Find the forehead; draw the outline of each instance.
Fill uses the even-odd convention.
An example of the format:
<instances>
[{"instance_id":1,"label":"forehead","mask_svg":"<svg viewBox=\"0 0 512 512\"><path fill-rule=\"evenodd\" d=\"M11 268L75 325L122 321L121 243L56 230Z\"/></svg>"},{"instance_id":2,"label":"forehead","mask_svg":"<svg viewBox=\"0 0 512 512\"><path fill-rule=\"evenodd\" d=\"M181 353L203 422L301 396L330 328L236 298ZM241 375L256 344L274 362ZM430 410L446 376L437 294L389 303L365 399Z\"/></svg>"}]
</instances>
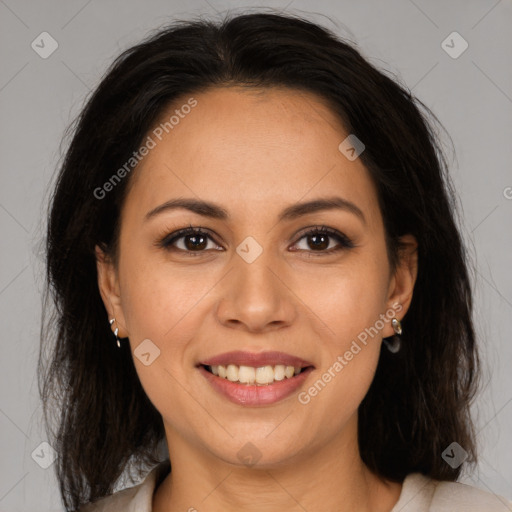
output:
<instances>
[{"instance_id":1,"label":"forehead","mask_svg":"<svg viewBox=\"0 0 512 512\"><path fill-rule=\"evenodd\" d=\"M285 205L322 196L338 194L359 204L369 218L378 216L376 193L368 172L359 158L353 161L348 160L337 147L349 135L338 117L321 98L311 93L284 88L260 89L232 87L212 89L176 100L162 115L148 135L155 145L144 158L134 172L125 208L136 211L140 214L174 197L194 197L225 204L235 212L243 213L250 209L268 213ZM193 108L183 107L194 103Z\"/></svg>"}]
</instances>

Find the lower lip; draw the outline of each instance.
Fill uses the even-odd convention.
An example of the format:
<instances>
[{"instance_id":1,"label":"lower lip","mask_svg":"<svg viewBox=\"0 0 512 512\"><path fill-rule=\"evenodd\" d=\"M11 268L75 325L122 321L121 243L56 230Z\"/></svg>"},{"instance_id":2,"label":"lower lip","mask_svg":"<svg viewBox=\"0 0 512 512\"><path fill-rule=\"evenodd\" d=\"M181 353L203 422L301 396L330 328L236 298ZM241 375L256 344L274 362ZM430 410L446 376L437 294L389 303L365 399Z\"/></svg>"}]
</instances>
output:
<instances>
[{"instance_id":1,"label":"lower lip","mask_svg":"<svg viewBox=\"0 0 512 512\"><path fill-rule=\"evenodd\" d=\"M299 374L291 378L286 378L281 381L276 381L272 384L266 385L251 385L236 383L214 375L207 370L203 366L199 366L199 370L212 386L215 390L224 396L230 401L239 405L253 406L273 404L287 397L295 392L303 383L313 369L312 367L308 367Z\"/></svg>"}]
</instances>

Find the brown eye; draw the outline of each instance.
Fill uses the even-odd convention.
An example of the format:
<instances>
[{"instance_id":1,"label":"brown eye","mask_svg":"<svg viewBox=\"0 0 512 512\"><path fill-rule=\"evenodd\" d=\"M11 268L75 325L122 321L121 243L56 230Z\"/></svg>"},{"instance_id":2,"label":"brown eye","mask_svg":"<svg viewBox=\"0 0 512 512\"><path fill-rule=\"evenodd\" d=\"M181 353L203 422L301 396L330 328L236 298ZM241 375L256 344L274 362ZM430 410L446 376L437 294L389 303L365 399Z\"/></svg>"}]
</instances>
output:
<instances>
[{"instance_id":1,"label":"brown eye","mask_svg":"<svg viewBox=\"0 0 512 512\"><path fill-rule=\"evenodd\" d=\"M219 246L213 239L209 233L200 227L194 227L190 227L176 231L168 235L159 242L158 246L162 247L172 252L172 250L194 256L212 249L219 250ZM306 239L305 246L293 250L295 251L325 254L330 254L337 251L354 247L356 246L347 236L334 229L323 226L319 226L302 234L299 241ZM207 247L209 242L211 242L211 246Z\"/></svg>"},{"instance_id":2,"label":"brown eye","mask_svg":"<svg viewBox=\"0 0 512 512\"><path fill-rule=\"evenodd\" d=\"M206 248L207 244L208 237L204 235L200 234L194 234L192 235L186 235L179 238L183 238L186 250L200 250Z\"/></svg>"},{"instance_id":3,"label":"brown eye","mask_svg":"<svg viewBox=\"0 0 512 512\"><path fill-rule=\"evenodd\" d=\"M211 241L212 245L209 249L216 249L219 247L207 232L200 228L196 228L192 226L172 233L159 242L158 245L168 250L174 250L186 253L199 253L204 252L208 247L208 242Z\"/></svg>"},{"instance_id":4,"label":"brown eye","mask_svg":"<svg viewBox=\"0 0 512 512\"><path fill-rule=\"evenodd\" d=\"M327 249L330 244L330 236L322 233L315 233L313 234L307 235L308 243L309 247L315 250Z\"/></svg>"},{"instance_id":5,"label":"brown eye","mask_svg":"<svg viewBox=\"0 0 512 512\"><path fill-rule=\"evenodd\" d=\"M305 247L299 248L300 251L307 251L331 254L330 253L346 248L356 247L351 240L343 234L334 229L323 226L321 226L304 233L299 240L306 239ZM334 239L338 243L331 246L331 244Z\"/></svg>"}]
</instances>

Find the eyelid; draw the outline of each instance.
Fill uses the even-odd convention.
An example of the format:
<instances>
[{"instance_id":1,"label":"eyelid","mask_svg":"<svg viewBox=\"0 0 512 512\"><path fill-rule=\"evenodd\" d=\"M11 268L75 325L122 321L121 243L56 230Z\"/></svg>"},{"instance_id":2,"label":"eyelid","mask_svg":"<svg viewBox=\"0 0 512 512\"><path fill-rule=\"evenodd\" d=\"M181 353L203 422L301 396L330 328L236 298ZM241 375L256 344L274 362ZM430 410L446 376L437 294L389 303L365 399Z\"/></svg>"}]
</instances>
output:
<instances>
[{"instance_id":1,"label":"eyelid","mask_svg":"<svg viewBox=\"0 0 512 512\"><path fill-rule=\"evenodd\" d=\"M155 245L166 249L172 248L175 241L186 236L197 234L204 234L216 244L220 246L220 244L216 241L214 236L209 229L201 226L194 226L190 223L187 227L181 228L166 229L162 235L158 236ZM184 252L193 252L191 251L181 251ZM196 251L200 253L205 251Z\"/></svg>"},{"instance_id":2,"label":"eyelid","mask_svg":"<svg viewBox=\"0 0 512 512\"><path fill-rule=\"evenodd\" d=\"M314 225L302 229L295 235L296 239L294 245L298 243L304 237L311 234L324 234L331 238L337 239L339 243L338 247L322 251L305 251L313 254L321 255L324 254L330 254L341 249L347 249L356 247L356 244L346 235L342 232L334 228L329 227L325 225Z\"/></svg>"},{"instance_id":3,"label":"eyelid","mask_svg":"<svg viewBox=\"0 0 512 512\"><path fill-rule=\"evenodd\" d=\"M316 251L300 250L296 250L291 252L306 252L320 256L323 255L331 254L342 249L349 249L357 246L353 241L342 232L330 227L323 225L313 225L301 229L293 238L297 240L292 244L295 245L306 236L312 234L324 234L327 236L338 240L338 246L327 250ZM179 252L198 255L209 251L204 250L198 251L191 251L179 249L173 245L176 241L187 236L197 234L204 235L218 246L222 246L216 240L214 236L209 229L201 226L194 226L192 224L183 228L165 231L166 234L159 237L155 243L158 247L170 250L175 250Z\"/></svg>"}]
</instances>

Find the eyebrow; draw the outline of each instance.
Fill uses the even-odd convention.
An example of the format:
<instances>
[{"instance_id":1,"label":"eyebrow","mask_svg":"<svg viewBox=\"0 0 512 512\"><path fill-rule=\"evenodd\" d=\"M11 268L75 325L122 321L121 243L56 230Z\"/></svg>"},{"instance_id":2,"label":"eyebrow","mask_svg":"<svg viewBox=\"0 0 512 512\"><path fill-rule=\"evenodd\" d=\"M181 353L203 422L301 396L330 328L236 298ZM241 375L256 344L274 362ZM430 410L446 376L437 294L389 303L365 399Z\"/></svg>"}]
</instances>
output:
<instances>
[{"instance_id":1,"label":"eyebrow","mask_svg":"<svg viewBox=\"0 0 512 512\"><path fill-rule=\"evenodd\" d=\"M294 204L284 209L278 216L278 221L290 221L305 215L325 210L331 210L335 209L349 212L355 215L366 225L366 220L362 210L356 205L350 201L335 195L334 197L322 198L317 199L306 202ZM148 212L145 216L146 221L161 213L176 209L185 209L202 216L219 220L230 220L229 214L226 210L216 203L190 198L176 198L168 201L160 205Z\"/></svg>"}]
</instances>

